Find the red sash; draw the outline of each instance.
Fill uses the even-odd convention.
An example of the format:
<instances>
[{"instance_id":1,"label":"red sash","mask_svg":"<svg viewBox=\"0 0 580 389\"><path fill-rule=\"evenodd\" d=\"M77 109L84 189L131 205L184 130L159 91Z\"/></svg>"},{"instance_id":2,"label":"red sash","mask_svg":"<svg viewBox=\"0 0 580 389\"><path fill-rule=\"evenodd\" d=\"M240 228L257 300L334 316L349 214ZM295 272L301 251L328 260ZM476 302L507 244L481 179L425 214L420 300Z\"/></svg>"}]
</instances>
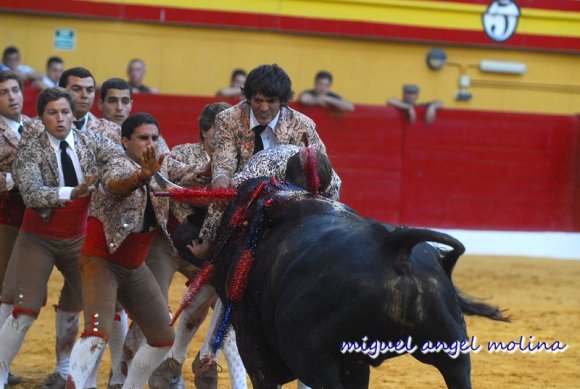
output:
<instances>
[{"instance_id":1,"label":"red sash","mask_svg":"<svg viewBox=\"0 0 580 389\"><path fill-rule=\"evenodd\" d=\"M28 233L34 233L43 236L59 239L70 239L84 236L86 232L88 211L89 211L90 196L78 198L69 202L62 208L52 208L48 222L44 221L36 210L27 208L24 213L24 217L21 228L21 231Z\"/></svg>"},{"instance_id":2,"label":"red sash","mask_svg":"<svg viewBox=\"0 0 580 389\"><path fill-rule=\"evenodd\" d=\"M159 232L158 230L140 233L130 233L117 250L112 254L108 252L107 244L102 222L98 219L93 217L89 217L88 222L87 235L81 249L81 254L85 256L91 256L103 258L125 268L134 269L142 265L146 259L153 240Z\"/></svg>"},{"instance_id":3,"label":"red sash","mask_svg":"<svg viewBox=\"0 0 580 389\"><path fill-rule=\"evenodd\" d=\"M15 192L7 192L3 193L0 197L0 224L13 226L16 227L20 227L24 216L25 206L21 196L16 190Z\"/></svg>"}]
</instances>

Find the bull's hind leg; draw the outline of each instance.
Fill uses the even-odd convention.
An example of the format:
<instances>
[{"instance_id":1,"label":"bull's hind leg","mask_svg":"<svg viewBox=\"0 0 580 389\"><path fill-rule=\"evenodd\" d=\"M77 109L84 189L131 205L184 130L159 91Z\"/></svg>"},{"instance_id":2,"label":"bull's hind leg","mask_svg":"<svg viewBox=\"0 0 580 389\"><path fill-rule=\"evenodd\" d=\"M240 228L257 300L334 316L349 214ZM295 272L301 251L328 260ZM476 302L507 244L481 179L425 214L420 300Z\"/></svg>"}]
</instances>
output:
<instances>
[{"instance_id":1,"label":"bull's hind leg","mask_svg":"<svg viewBox=\"0 0 580 389\"><path fill-rule=\"evenodd\" d=\"M344 388L347 389L364 389L368 388L369 383L370 369L368 364L358 361L360 362L356 362L350 363L342 367L340 371L340 378Z\"/></svg>"},{"instance_id":2,"label":"bull's hind leg","mask_svg":"<svg viewBox=\"0 0 580 389\"><path fill-rule=\"evenodd\" d=\"M342 365L329 363L333 359L328 357L323 364L319 361L315 362L309 366L320 366L316 369L307 371L303 371L300 378L313 389L324 389L328 388L337 389L367 389L369 384L370 370L368 364L353 361ZM324 365L324 369L319 367Z\"/></svg>"},{"instance_id":3,"label":"bull's hind leg","mask_svg":"<svg viewBox=\"0 0 580 389\"><path fill-rule=\"evenodd\" d=\"M443 377L448 388L453 389L471 389L470 372L471 368L469 354L461 354L455 359L451 358L447 353L443 352L424 354L418 350L413 353L413 356L421 362L435 366L439 370Z\"/></svg>"}]
</instances>

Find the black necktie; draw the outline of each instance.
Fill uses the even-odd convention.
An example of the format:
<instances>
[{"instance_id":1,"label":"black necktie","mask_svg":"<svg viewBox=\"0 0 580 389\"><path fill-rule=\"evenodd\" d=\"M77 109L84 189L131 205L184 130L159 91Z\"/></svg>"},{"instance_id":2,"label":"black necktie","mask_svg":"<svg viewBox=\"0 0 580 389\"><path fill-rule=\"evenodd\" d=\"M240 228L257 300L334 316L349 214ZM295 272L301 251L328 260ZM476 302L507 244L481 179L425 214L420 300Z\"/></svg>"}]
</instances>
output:
<instances>
[{"instance_id":1,"label":"black necktie","mask_svg":"<svg viewBox=\"0 0 580 389\"><path fill-rule=\"evenodd\" d=\"M256 154L258 152L263 150L264 148L263 142L261 137L261 133L268 127L264 125L259 125L252 128L252 130L255 135L255 143L254 150L253 154Z\"/></svg>"},{"instance_id":2,"label":"black necktie","mask_svg":"<svg viewBox=\"0 0 580 389\"><path fill-rule=\"evenodd\" d=\"M146 196L147 196L145 212L144 213L143 232L147 232L156 227L157 226L157 222L153 206L151 200L149 185L146 185Z\"/></svg>"},{"instance_id":3,"label":"black necktie","mask_svg":"<svg viewBox=\"0 0 580 389\"><path fill-rule=\"evenodd\" d=\"M77 130L82 130L83 127L85 122L85 118L82 119L74 121L73 122Z\"/></svg>"},{"instance_id":4,"label":"black necktie","mask_svg":"<svg viewBox=\"0 0 580 389\"><path fill-rule=\"evenodd\" d=\"M60 142L61 158L61 162L62 170L64 178L65 186L68 187L75 187L78 185L78 181L74 166L72 160L68 154L67 149L69 146L67 142L64 140Z\"/></svg>"},{"instance_id":5,"label":"black necktie","mask_svg":"<svg viewBox=\"0 0 580 389\"><path fill-rule=\"evenodd\" d=\"M23 125L21 123L20 126L18 128L18 132L21 136L24 129Z\"/></svg>"}]
</instances>

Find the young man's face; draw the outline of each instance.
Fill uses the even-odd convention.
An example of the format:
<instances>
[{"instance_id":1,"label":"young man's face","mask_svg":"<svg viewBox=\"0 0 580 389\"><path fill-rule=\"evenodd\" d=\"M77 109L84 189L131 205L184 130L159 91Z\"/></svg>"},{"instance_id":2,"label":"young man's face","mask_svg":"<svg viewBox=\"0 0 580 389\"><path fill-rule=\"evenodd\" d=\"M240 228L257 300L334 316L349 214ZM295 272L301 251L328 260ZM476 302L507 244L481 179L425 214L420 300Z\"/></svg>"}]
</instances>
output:
<instances>
[{"instance_id":1,"label":"young man's face","mask_svg":"<svg viewBox=\"0 0 580 389\"><path fill-rule=\"evenodd\" d=\"M132 102L130 92L130 90L108 89L103 101L99 101L99 108L102 112L105 119L109 120L121 125L130 114L132 107Z\"/></svg>"},{"instance_id":2,"label":"young man's face","mask_svg":"<svg viewBox=\"0 0 580 389\"><path fill-rule=\"evenodd\" d=\"M261 125L266 125L274 119L280 110L281 104L279 97L276 96L272 97L265 96L259 93L253 95L250 100L252 112L260 124Z\"/></svg>"},{"instance_id":3,"label":"young man's face","mask_svg":"<svg viewBox=\"0 0 580 389\"><path fill-rule=\"evenodd\" d=\"M330 91L331 83L330 79L326 78L318 78L320 79L316 80L315 89L316 94L318 94L322 95L326 94Z\"/></svg>"},{"instance_id":4,"label":"young man's face","mask_svg":"<svg viewBox=\"0 0 580 389\"><path fill-rule=\"evenodd\" d=\"M157 151L159 136L159 130L156 125L147 123L136 128L130 138L122 137L122 143L127 155L136 162L140 162L144 151L149 145L153 145Z\"/></svg>"},{"instance_id":5,"label":"young man's face","mask_svg":"<svg viewBox=\"0 0 580 389\"><path fill-rule=\"evenodd\" d=\"M410 104L411 104L415 105L418 99L418 93L414 92L408 93L408 92L403 94L403 101Z\"/></svg>"},{"instance_id":6,"label":"young man's face","mask_svg":"<svg viewBox=\"0 0 580 389\"><path fill-rule=\"evenodd\" d=\"M246 80L246 76L242 74L239 74L235 76L231 83L231 86L234 87L239 87L243 88Z\"/></svg>"},{"instance_id":7,"label":"young man's face","mask_svg":"<svg viewBox=\"0 0 580 389\"><path fill-rule=\"evenodd\" d=\"M145 67L143 63L139 61L135 61L129 64L127 71L127 74L129 78L129 82L134 85L139 85L142 81L143 78L145 74Z\"/></svg>"},{"instance_id":8,"label":"young man's face","mask_svg":"<svg viewBox=\"0 0 580 389\"><path fill-rule=\"evenodd\" d=\"M44 109L41 119L47 132L56 138L61 140L66 138L72 129L73 113L68 100L64 98L60 98L60 99L48 102Z\"/></svg>"},{"instance_id":9,"label":"young man's face","mask_svg":"<svg viewBox=\"0 0 580 389\"><path fill-rule=\"evenodd\" d=\"M12 79L9 79L0 83L0 115L18 122L20 122L23 103L23 97L22 92L17 81Z\"/></svg>"},{"instance_id":10,"label":"young man's face","mask_svg":"<svg viewBox=\"0 0 580 389\"><path fill-rule=\"evenodd\" d=\"M11 53L13 54L9 54L4 57L4 64L12 70L14 71L20 64L20 57L19 53Z\"/></svg>"},{"instance_id":11,"label":"young man's face","mask_svg":"<svg viewBox=\"0 0 580 389\"><path fill-rule=\"evenodd\" d=\"M69 76L67 82L66 88L72 92L76 99L76 110L74 115L77 119L81 118L90 111L94 103L95 93L95 83L92 77L80 78L76 76Z\"/></svg>"},{"instance_id":12,"label":"young man's face","mask_svg":"<svg viewBox=\"0 0 580 389\"><path fill-rule=\"evenodd\" d=\"M47 77L52 81L56 83L58 83L59 80L64 70L64 67L63 63L56 62L52 62L48 68L47 66L46 73Z\"/></svg>"}]
</instances>

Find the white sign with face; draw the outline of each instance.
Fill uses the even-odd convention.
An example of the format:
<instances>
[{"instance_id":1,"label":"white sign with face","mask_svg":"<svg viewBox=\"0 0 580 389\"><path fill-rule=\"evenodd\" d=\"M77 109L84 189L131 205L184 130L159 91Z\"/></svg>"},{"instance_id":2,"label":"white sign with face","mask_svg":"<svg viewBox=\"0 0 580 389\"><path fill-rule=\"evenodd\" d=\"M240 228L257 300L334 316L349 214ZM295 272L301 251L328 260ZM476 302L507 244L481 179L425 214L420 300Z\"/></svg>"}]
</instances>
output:
<instances>
[{"instance_id":1,"label":"white sign with face","mask_svg":"<svg viewBox=\"0 0 580 389\"><path fill-rule=\"evenodd\" d=\"M499 42L504 42L513 36L516 30L521 13L518 5L513 0L494 0L489 6L486 11L482 16L482 19L484 30L488 37L493 40Z\"/></svg>"}]
</instances>

